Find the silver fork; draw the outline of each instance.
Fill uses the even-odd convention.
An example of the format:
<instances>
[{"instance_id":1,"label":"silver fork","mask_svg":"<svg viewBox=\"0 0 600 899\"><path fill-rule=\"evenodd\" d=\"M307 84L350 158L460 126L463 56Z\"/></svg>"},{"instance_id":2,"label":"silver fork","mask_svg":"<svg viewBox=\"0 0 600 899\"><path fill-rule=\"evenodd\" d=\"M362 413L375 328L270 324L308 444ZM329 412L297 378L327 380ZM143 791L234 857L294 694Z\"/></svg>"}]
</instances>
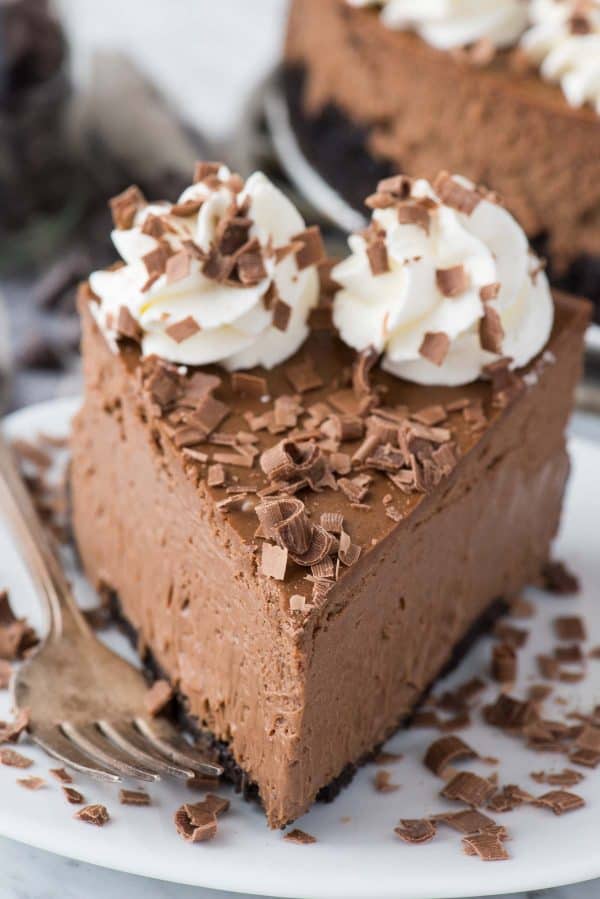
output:
<instances>
[{"instance_id":1,"label":"silver fork","mask_svg":"<svg viewBox=\"0 0 600 899\"><path fill-rule=\"evenodd\" d=\"M24 662L14 677L12 687L15 710L29 710L29 734L46 752L64 764L93 777L116 782L127 776L152 782L165 774L187 779L196 775L219 776L223 769L197 752L167 720L152 718L143 712L147 686L141 673L98 640L79 610L57 555L38 517L5 439L0 432L0 504L34 581L48 618L47 635L36 653Z\"/></svg>"}]
</instances>

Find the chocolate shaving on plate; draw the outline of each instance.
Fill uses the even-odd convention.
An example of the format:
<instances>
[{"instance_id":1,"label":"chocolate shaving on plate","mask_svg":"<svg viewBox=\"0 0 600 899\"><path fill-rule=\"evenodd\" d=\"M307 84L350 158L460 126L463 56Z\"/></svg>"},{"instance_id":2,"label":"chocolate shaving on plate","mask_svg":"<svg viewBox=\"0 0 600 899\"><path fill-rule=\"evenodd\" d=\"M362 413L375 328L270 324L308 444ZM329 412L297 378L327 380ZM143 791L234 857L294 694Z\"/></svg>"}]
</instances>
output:
<instances>
[{"instance_id":1,"label":"chocolate shaving on plate","mask_svg":"<svg viewBox=\"0 0 600 899\"><path fill-rule=\"evenodd\" d=\"M503 843L498 836L486 832L463 837L462 842L465 853L469 855L477 855L482 861L493 861L506 860L510 857Z\"/></svg>"},{"instance_id":2,"label":"chocolate shaving on plate","mask_svg":"<svg viewBox=\"0 0 600 899\"><path fill-rule=\"evenodd\" d=\"M453 813L442 813L435 816L436 821L447 825L458 832L467 835L476 833L489 832L498 834L506 831L501 827L490 817L475 809L466 809L466 810Z\"/></svg>"},{"instance_id":3,"label":"chocolate shaving on plate","mask_svg":"<svg viewBox=\"0 0 600 899\"><path fill-rule=\"evenodd\" d=\"M391 772L382 769L377 772L373 780L373 784L377 792L385 793L396 792L400 787L398 785L391 782Z\"/></svg>"},{"instance_id":4,"label":"chocolate shaving on plate","mask_svg":"<svg viewBox=\"0 0 600 899\"><path fill-rule=\"evenodd\" d=\"M473 759L478 758L478 754L466 743L459 737L455 735L447 735L433 742L429 747L424 758L424 764L435 774L439 776L443 776L450 763L459 760Z\"/></svg>"},{"instance_id":5,"label":"chocolate shaving on plate","mask_svg":"<svg viewBox=\"0 0 600 899\"><path fill-rule=\"evenodd\" d=\"M34 775L22 778L18 778L16 782L21 786L29 790L36 791L46 786L46 783L44 779L38 776L32 776Z\"/></svg>"},{"instance_id":6,"label":"chocolate shaving on plate","mask_svg":"<svg viewBox=\"0 0 600 899\"><path fill-rule=\"evenodd\" d=\"M78 805L83 804L85 800L83 795L79 791L74 788L70 786L63 786L62 789L66 799L68 803Z\"/></svg>"},{"instance_id":7,"label":"chocolate shaving on plate","mask_svg":"<svg viewBox=\"0 0 600 899\"><path fill-rule=\"evenodd\" d=\"M100 804L91 804L77 811L74 817L80 820L100 827L105 825L109 820L110 817L108 811L104 805Z\"/></svg>"},{"instance_id":8,"label":"chocolate shaving on plate","mask_svg":"<svg viewBox=\"0 0 600 899\"><path fill-rule=\"evenodd\" d=\"M477 807L482 805L489 800L495 791L495 787L490 781L471 772L458 772L451 780L447 782L440 795L446 799L462 801L471 806Z\"/></svg>"},{"instance_id":9,"label":"chocolate shaving on plate","mask_svg":"<svg viewBox=\"0 0 600 899\"><path fill-rule=\"evenodd\" d=\"M399 826L395 827L394 831L403 841L412 845L416 845L428 843L435 837L437 830L435 822L428 819L401 819Z\"/></svg>"},{"instance_id":10,"label":"chocolate shaving on plate","mask_svg":"<svg viewBox=\"0 0 600 899\"><path fill-rule=\"evenodd\" d=\"M584 775L579 772L572 769L566 768L559 772L549 772L541 771L533 772L529 775L534 781L540 784L546 784L551 786L570 787L577 785L584 779Z\"/></svg>"},{"instance_id":11,"label":"chocolate shaving on plate","mask_svg":"<svg viewBox=\"0 0 600 899\"><path fill-rule=\"evenodd\" d=\"M151 799L148 793L144 791L125 789L121 789L119 793L119 800L121 804L133 806L149 806L151 803Z\"/></svg>"},{"instance_id":12,"label":"chocolate shaving on plate","mask_svg":"<svg viewBox=\"0 0 600 899\"><path fill-rule=\"evenodd\" d=\"M554 628L557 639L567 641L584 641L586 638L586 630L582 619L578 616L562 616L554 619Z\"/></svg>"},{"instance_id":13,"label":"chocolate shaving on plate","mask_svg":"<svg viewBox=\"0 0 600 899\"><path fill-rule=\"evenodd\" d=\"M33 764L33 760L10 748L0 749L0 763L7 766L23 769L28 768Z\"/></svg>"},{"instance_id":14,"label":"chocolate shaving on plate","mask_svg":"<svg viewBox=\"0 0 600 899\"><path fill-rule=\"evenodd\" d=\"M64 784L71 784L73 781L71 775L63 768L57 768L55 769L50 769L49 773L58 781Z\"/></svg>"},{"instance_id":15,"label":"chocolate shaving on plate","mask_svg":"<svg viewBox=\"0 0 600 899\"><path fill-rule=\"evenodd\" d=\"M10 722L0 721L0 744L9 742L16 743L22 733L27 729L29 722L29 716L28 711L21 709L18 713L14 721Z\"/></svg>"},{"instance_id":16,"label":"chocolate shaving on plate","mask_svg":"<svg viewBox=\"0 0 600 899\"><path fill-rule=\"evenodd\" d=\"M494 645L492 652L491 673L492 678L498 682L503 683L514 683L517 675L517 656L514 648L508 641Z\"/></svg>"},{"instance_id":17,"label":"chocolate shaving on plate","mask_svg":"<svg viewBox=\"0 0 600 899\"><path fill-rule=\"evenodd\" d=\"M176 811L174 816L174 820L177 832L188 842L205 842L211 840L216 836L218 824L216 813L207 809L197 809L193 804L185 804Z\"/></svg>"},{"instance_id":18,"label":"chocolate shaving on plate","mask_svg":"<svg viewBox=\"0 0 600 899\"><path fill-rule=\"evenodd\" d=\"M308 833L298 828L293 829L284 835L283 839L289 842L304 845L312 844L317 842L316 838Z\"/></svg>"},{"instance_id":19,"label":"chocolate shaving on plate","mask_svg":"<svg viewBox=\"0 0 600 899\"><path fill-rule=\"evenodd\" d=\"M538 806L549 808L555 815L559 815L582 808L585 804L583 798L571 792L564 790L554 790L548 792L537 798L533 803Z\"/></svg>"}]
</instances>

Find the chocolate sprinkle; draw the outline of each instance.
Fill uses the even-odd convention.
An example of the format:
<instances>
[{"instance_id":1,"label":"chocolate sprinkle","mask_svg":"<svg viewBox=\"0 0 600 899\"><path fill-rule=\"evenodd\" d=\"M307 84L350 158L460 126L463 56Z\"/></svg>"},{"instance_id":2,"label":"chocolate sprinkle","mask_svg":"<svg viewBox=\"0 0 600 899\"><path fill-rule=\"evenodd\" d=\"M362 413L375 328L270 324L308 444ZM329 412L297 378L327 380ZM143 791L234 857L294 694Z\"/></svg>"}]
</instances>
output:
<instances>
[{"instance_id":1,"label":"chocolate sprinkle","mask_svg":"<svg viewBox=\"0 0 600 899\"><path fill-rule=\"evenodd\" d=\"M449 735L440 738L432 743L429 747L424 758L424 763L432 772L438 776L443 776L445 771L451 762L461 759L475 759L479 755L459 737L455 735Z\"/></svg>"},{"instance_id":2,"label":"chocolate sprinkle","mask_svg":"<svg viewBox=\"0 0 600 899\"><path fill-rule=\"evenodd\" d=\"M80 820L100 827L105 825L109 820L110 816L105 806L101 804L93 804L84 807L75 814L75 818Z\"/></svg>"},{"instance_id":3,"label":"chocolate sprinkle","mask_svg":"<svg viewBox=\"0 0 600 899\"><path fill-rule=\"evenodd\" d=\"M192 316L187 316L186 318L169 326L165 329L165 333L178 344L192 337L201 331L201 328Z\"/></svg>"},{"instance_id":4,"label":"chocolate sprinkle","mask_svg":"<svg viewBox=\"0 0 600 899\"><path fill-rule=\"evenodd\" d=\"M486 832L463 837L462 842L465 853L469 855L477 855L482 861L493 861L506 860L510 857L503 843L498 836Z\"/></svg>"},{"instance_id":5,"label":"chocolate sprinkle","mask_svg":"<svg viewBox=\"0 0 600 899\"><path fill-rule=\"evenodd\" d=\"M82 804L85 800L83 795L79 791L72 787L68 786L63 786L62 789L66 799L68 803L77 805Z\"/></svg>"},{"instance_id":6,"label":"chocolate sprinkle","mask_svg":"<svg viewBox=\"0 0 600 899\"><path fill-rule=\"evenodd\" d=\"M424 337L419 349L419 354L434 364L438 366L442 365L448 353L450 345L450 340L448 336L445 332L427 332Z\"/></svg>"},{"instance_id":7,"label":"chocolate sprinkle","mask_svg":"<svg viewBox=\"0 0 600 899\"><path fill-rule=\"evenodd\" d=\"M459 772L449 781L441 791L440 795L446 799L462 801L471 806L478 806L482 805L491 798L495 790L494 786L490 781L479 776L471 772Z\"/></svg>"}]
</instances>

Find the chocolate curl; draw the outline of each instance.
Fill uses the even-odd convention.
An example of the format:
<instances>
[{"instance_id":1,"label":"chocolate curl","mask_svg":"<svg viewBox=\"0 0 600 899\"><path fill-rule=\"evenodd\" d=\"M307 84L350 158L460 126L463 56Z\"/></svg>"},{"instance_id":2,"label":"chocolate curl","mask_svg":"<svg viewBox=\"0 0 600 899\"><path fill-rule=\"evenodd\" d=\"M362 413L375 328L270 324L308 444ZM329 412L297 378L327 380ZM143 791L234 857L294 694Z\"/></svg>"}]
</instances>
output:
<instances>
[{"instance_id":1,"label":"chocolate curl","mask_svg":"<svg viewBox=\"0 0 600 899\"><path fill-rule=\"evenodd\" d=\"M306 551L300 555L290 550L290 557L298 564L304 567L312 567L325 559L329 554L333 548L335 543L334 538L320 526L313 526L311 536L310 543Z\"/></svg>"},{"instance_id":2,"label":"chocolate curl","mask_svg":"<svg viewBox=\"0 0 600 899\"><path fill-rule=\"evenodd\" d=\"M305 512L305 505L299 500L291 497L287 499L276 499L266 501L256 506L255 510L260 522L262 532L268 537L274 539L294 556L301 556L308 551L311 543L313 528Z\"/></svg>"},{"instance_id":3,"label":"chocolate curl","mask_svg":"<svg viewBox=\"0 0 600 899\"><path fill-rule=\"evenodd\" d=\"M311 488L317 490L323 486L332 486L329 468L320 448L313 442L300 444L286 439L263 453L260 458L260 464L263 471L270 481L282 481L286 482L306 479Z\"/></svg>"},{"instance_id":4,"label":"chocolate curl","mask_svg":"<svg viewBox=\"0 0 600 899\"><path fill-rule=\"evenodd\" d=\"M356 395L359 399L371 395L371 390L370 379L369 375L379 356L378 352L374 347L370 346L359 354L353 368L353 388Z\"/></svg>"}]
</instances>

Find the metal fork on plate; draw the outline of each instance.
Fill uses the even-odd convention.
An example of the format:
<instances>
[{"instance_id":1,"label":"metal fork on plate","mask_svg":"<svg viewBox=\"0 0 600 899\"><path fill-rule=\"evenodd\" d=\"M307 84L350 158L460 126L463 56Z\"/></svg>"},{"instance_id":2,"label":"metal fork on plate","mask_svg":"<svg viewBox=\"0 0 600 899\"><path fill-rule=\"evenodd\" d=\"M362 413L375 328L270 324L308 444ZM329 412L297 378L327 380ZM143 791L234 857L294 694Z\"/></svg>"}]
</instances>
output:
<instances>
[{"instance_id":1,"label":"metal fork on plate","mask_svg":"<svg viewBox=\"0 0 600 899\"><path fill-rule=\"evenodd\" d=\"M99 641L79 610L58 558L39 519L4 438L0 435L0 505L29 569L48 618L47 634L38 651L22 664L15 675L12 687L15 711L28 709L30 735L46 752L64 764L93 777L116 782L127 776L152 782L164 774L187 779L196 775L219 776L223 769L197 752L168 720L152 718L144 713L144 699L147 689L142 673Z\"/></svg>"}]
</instances>

